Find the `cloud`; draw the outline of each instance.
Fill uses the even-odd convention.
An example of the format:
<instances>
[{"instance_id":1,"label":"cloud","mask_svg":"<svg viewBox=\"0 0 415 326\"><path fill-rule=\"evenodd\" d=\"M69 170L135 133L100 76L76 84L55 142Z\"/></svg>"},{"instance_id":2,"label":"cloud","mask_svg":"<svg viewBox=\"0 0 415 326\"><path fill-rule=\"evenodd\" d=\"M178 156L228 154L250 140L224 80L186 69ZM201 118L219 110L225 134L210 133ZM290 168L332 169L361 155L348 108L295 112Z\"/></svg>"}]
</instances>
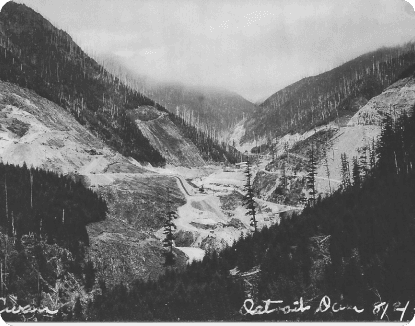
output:
<instances>
[{"instance_id":1,"label":"cloud","mask_svg":"<svg viewBox=\"0 0 415 326\"><path fill-rule=\"evenodd\" d=\"M128 66L141 74L165 80L194 84L205 84L225 87L251 99L262 98L275 92L285 86L306 76L324 71L364 53L380 47L400 44L412 39L415 34L415 16L408 14L408 3L403 0L259 0L173 0L75 0L67 1L21 0L29 5L33 5L50 20L64 25L80 44L99 53L110 53L123 57Z\"/></svg>"}]
</instances>

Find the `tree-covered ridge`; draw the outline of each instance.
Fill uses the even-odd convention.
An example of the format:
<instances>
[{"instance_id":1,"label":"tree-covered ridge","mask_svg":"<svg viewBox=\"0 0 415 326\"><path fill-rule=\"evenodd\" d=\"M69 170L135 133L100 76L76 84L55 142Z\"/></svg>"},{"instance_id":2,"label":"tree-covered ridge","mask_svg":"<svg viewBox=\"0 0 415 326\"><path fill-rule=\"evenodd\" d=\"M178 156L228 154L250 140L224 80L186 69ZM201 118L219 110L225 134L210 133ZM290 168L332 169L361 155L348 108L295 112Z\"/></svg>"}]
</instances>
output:
<instances>
[{"instance_id":1,"label":"tree-covered ridge","mask_svg":"<svg viewBox=\"0 0 415 326\"><path fill-rule=\"evenodd\" d=\"M95 222L105 219L107 210L107 206L104 200L91 190L86 188L80 180L74 181L71 177L58 175L52 172L32 168L22 167L0 163L0 196L1 200L0 211L0 228L1 232L11 237L20 238L24 235L33 234L38 238L42 238L49 243L55 243L62 247L66 248L76 254L82 244L89 245L88 235L85 227L88 223Z\"/></svg>"},{"instance_id":2,"label":"tree-covered ridge","mask_svg":"<svg viewBox=\"0 0 415 326\"><path fill-rule=\"evenodd\" d=\"M108 144L125 155L131 156L141 162L149 162L154 165L163 165L165 161L158 151L153 148L134 123L125 112L142 105L155 105L154 102L131 88L118 78L110 74L100 65L83 52L81 48L77 46L66 32L57 29L40 15L24 5L9 1L2 9L0 15L0 79L7 81L32 89L40 95L60 105L73 114L80 123L85 124ZM166 111L160 106L156 107L161 110Z\"/></svg>"},{"instance_id":3,"label":"tree-covered ridge","mask_svg":"<svg viewBox=\"0 0 415 326\"><path fill-rule=\"evenodd\" d=\"M410 75L415 63L415 43L410 43L400 47L384 48L365 54L334 69L316 76L305 78L279 91L270 97L259 106L245 124L246 133L242 141L252 140L256 137L267 137L272 138L284 135L289 132L304 132L316 126L335 120L340 124L343 116L351 116L373 97L380 94L383 90L397 80L405 76Z\"/></svg>"},{"instance_id":4,"label":"tree-covered ridge","mask_svg":"<svg viewBox=\"0 0 415 326\"><path fill-rule=\"evenodd\" d=\"M414 314L415 298L415 282L413 275L415 264L415 219L415 116L397 119L387 118L376 151L377 159L372 170L367 172L362 159L355 160L353 181L324 199L317 198L315 204L307 206L300 215L282 219L280 224L259 231L238 241L218 254L214 252L207 255L202 262L195 262L181 273L171 271L154 283L139 282L129 289L121 285L99 297L88 312L93 320L264 320L381 320L411 320ZM303 298L304 306L310 305L313 309L285 314L277 310L272 313L252 316L243 309L239 310L246 298L235 275L253 274L259 269L257 280L250 281L254 288L244 288L252 297L255 306L264 305L263 300L283 300L281 308ZM315 313L324 295L344 306L357 306L361 313L348 309L335 312L331 307L324 313ZM409 302L408 308L404 314L400 310ZM375 303L384 307L374 311Z\"/></svg>"}]
</instances>

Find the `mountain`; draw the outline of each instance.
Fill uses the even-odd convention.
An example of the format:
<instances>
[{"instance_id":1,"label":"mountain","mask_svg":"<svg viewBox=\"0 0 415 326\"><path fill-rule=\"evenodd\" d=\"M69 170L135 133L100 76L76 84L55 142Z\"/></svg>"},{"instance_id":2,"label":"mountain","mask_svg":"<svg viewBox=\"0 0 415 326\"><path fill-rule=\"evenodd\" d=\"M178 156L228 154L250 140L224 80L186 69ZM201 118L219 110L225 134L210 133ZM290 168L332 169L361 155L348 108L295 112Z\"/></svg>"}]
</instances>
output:
<instances>
[{"instance_id":1,"label":"mountain","mask_svg":"<svg viewBox=\"0 0 415 326\"><path fill-rule=\"evenodd\" d=\"M280 223L250 234L220 252L211 252L200 262L195 262L179 272L170 272L151 282L136 281L128 290L122 283L100 296L88 307L87 314L91 320L108 321L149 321L153 320L174 321L329 321L409 321L414 317L415 281L412 274L415 264L414 248L415 210L413 199L415 195L415 115L390 121L384 127L378 145L378 160L373 169L361 179L356 177L350 185L306 207L300 215L295 214L289 218L282 218ZM117 305L119 298L123 298L122 305Z\"/></svg>"},{"instance_id":2,"label":"mountain","mask_svg":"<svg viewBox=\"0 0 415 326\"><path fill-rule=\"evenodd\" d=\"M415 43L410 43L399 47L383 48L363 55L323 74L305 78L277 92L262 103L257 108L244 125L245 134L241 137L241 143L248 143L256 139L263 143L269 140L280 137L288 133L303 133L315 127L334 121L338 124L344 123L373 97L379 94L388 86L397 80L404 71L415 64Z\"/></svg>"},{"instance_id":3,"label":"mountain","mask_svg":"<svg viewBox=\"0 0 415 326\"><path fill-rule=\"evenodd\" d=\"M162 148L154 142L154 137L147 133L148 139L134 121L138 111L144 111L150 106L160 114L168 113L165 109L123 83L120 79L111 74L82 51L66 32L57 29L39 14L26 6L9 1L2 9L0 15L0 43L2 54L0 60L0 78L33 90L40 95L58 104L72 114L77 120L105 142L108 146L126 156L130 156L141 163L150 163L156 166L161 166L167 163L176 164L182 163L175 155L186 157L189 151L194 159L182 162L186 165L200 165L204 162L195 146L183 136L168 118L164 119L171 129L175 129L175 136L171 135L169 142L175 137L178 147L171 153L170 147Z\"/></svg>"},{"instance_id":4,"label":"mountain","mask_svg":"<svg viewBox=\"0 0 415 326\"><path fill-rule=\"evenodd\" d=\"M192 86L177 82L167 82L157 81L150 77L142 76L128 68L117 57L106 56L99 60L106 69L118 76L122 76L121 79L129 81L129 83L134 89L138 90L159 104L163 105L166 109L182 118L191 125L195 126L216 138L222 140L235 125L255 109L255 105L237 94L222 88L205 86Z\"/></svg>"},{"instance_id":5,"label":"mountain","mask_svg":"<svg viewBox=\"0 0 415 326\"><path fill-rule=\"evenodd\" d=\"M373 145L381 135L382 124L386 117L390 116L396 119L405 113L407 114L411 113L415 103L415 75L401 79L389 86L379 95L374 97L364 106L349 120L347 124L337 130L328 141L326 150L327 154L327 165L330 172L330 178L337 181L331 183L331 188L337 188L340 184L342 178L341 167L341 154L346 154L350 166L352 166L353 157L359 158L363 154L368 157L369 151ZM317 172L317 188L323 192L328 192L327 169L326 164L321 160Z\"/></svg>"},{"instance_id":6,"label":"mountain","mask_svg":"<svg viewBox=\"0 0 415 326\"><path fill-rule=\"evenodd\" d=\"M110 170L114 163L125 166L126 170L133 172L141 172L145 170L138 167L121 155L110 148L85 127L80 124L70 113L54 103L41 97L32 91L7 82L0 81L1 109L0 122L1 126L0 135L1 139L0 154L3 162L18 165L25 163L29 166L33 166L47 170L52 170L63 174L76 173L100 173Z\"/></svg>"},{"instance_id":7,"label":"mountain","mask_svg":"<svg viewBox=\"0 0 415 326\"><path fill-rule=\"evenodd\" d=\"M157 274L157 270L162 270L163 259L161 242L148 231L154 228L160 228L163 224L163 215L167 208L168 203L160 198L170 197L172 207L176 208L185 202L174 177L161 175L146 169L133 159L125 157L112 149L80 123L66 110L32 91L0 80L0 156L4 164L26 165L34 168L53 171L73 177L98 194L107 202L108 213L90 223L83 232L88 231L89 241L88 255L95 263L101 279L106 280L107 284L122 280L126 282L136 277L146 277ZM130 266L122 274L118 268L110 269L104 268L104 262L111 261L114 266L123 265ZM185 261L184 254L179 252L179 265ZM151 265L136 257L147 256ZM76 210L66 210L67 219ZM58 216L63 215L60 209Z\"/></svg>"}]
</instances>

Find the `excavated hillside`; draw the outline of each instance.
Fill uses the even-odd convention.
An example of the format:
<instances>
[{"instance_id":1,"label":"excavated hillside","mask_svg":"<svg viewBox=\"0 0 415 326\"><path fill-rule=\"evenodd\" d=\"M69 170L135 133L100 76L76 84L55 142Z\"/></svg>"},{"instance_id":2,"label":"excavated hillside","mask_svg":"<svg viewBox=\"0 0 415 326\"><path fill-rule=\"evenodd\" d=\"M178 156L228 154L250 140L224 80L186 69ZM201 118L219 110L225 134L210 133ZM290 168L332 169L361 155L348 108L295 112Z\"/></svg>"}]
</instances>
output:
<instances>
[{"instance_id":1,"label":"excavated hillside","mask_svg":"<svg viewBox=\"0 0 415 326\"><path fill-rule=\"evenodd\" d=\"M415 104L415 78L411 76L399 80L387 88L379 95L374 97L368 102L350 118L345 117L340 125L334 122L313 129L304 133L287 134L279 139L273 144L272 149L276 158L267 165L266 170L258 174L254 181L258 196L273 202L293 205L298 204L302 193L307 196L306 185L307 168L309 161L309 152L313 146L317 163L316 188L318 193L327 194L334 191L342 184L341 165L341 155L346 154L349 164L351 177L354 157L360 161L364 152L366 156L367 168L370 168L370 157L369 150L377 140L380 135L382 122L387 115L394 117L400 116L403 112L410 113Z\"/></svg>"},{"instance_id":2,"label":"excavated hillside","mask_svg":"<svg viewBox=\"0 0 415 326\"><path fill-rule=\"evenodd\" d=\"M85 185L89 186L103 196L107 201L109 212L105 221L91 224L87 226L90 239L89 255L94 260L99 272L109 285L121 282L128 282L138 277L156 277L163 269L162 242L153 236L153 231L159 229L163 224L163 217L167 208L166 199L170 188L170 198L175 209L186 203L174 177L161 175L145 169L132 159L127 158L109 148L65 110L54 103L39 96L32 91L21 88L16 85L0 81L0 157L4 163L23 164L81 177ZM178 266L185 264L186 256L177 249Z\"/></svg>"},{"instance_id":3,"label":"excavated hillside","mask_svg":"<svg viewBox=\"0 0 415 326\"><path fill-rule=\"evenodd\" d=\"M155 149L159 151L168 164L179 166L193 167L205 165L205 163L198 150L194 144L188 139L184 138L178 128L169 118L168 114L161 112L155 108L150 106L140 106L130 112L130 115L146 138L149 139L150 143Z\"/></svg>"},{"instance_id":4,"label":"excavated hillside","mask_svg":"<svg viewBox=\"0 0 415 326\"><path fill-rule=\"evenodd\" d=\"M410 113L415 103L415 77L408 77L398 81L387 88L379 95L373 98L353 116L345 127L341 127L334 135L329 142L328 157L328 164L331 178L340 181L341 179L341 154L345 153L348 158L350 166L352 166L352 158L360 156L359 149L372 145L372 141L377 139L381 131L381 124L387 113L393 116L400 116L403 112ZM328 192L328 180L325 180L326 174L326 168L321 161L318 169L317 190L323 192ZM332 182L330 185L336 189L340 182Z\"/></svg>"},{"instance_id":5,"label":"excavated hillside","mask_svg":"<svg viewBox=\"0 0 415 326\"><path fill-rule=\"evenodd\" d=\"M184 135L178 130L170 136L166 145L169 149L167 155L163 144L157 144L157 148L152 146L154 137L150 135L152 142L145 137L131 117L135 115L134 111L143 106L154 106L154 111L160 114L169 112L164 108L135 90L124 81L108 72L80 48L67 33L56 28L39 14L23 4L8 2L0 11L0 46L2 54L0 58L0 79L34 90L38 94L56 103L73 115L75 119L100 138L109 147L125 156L132 157L140 163L149 163L155 166L162 166L166 164L179 164L181 159L185 159L184 164L189 165L193 164L200 165L203 160L197 156L198 150L193 147L193 159L187 159L185 153L191 141L183 140ZM172 141L179 147L175 150L170 150ZM166 115L165 124L173 124Z\"/></svg>"}]
</instances>

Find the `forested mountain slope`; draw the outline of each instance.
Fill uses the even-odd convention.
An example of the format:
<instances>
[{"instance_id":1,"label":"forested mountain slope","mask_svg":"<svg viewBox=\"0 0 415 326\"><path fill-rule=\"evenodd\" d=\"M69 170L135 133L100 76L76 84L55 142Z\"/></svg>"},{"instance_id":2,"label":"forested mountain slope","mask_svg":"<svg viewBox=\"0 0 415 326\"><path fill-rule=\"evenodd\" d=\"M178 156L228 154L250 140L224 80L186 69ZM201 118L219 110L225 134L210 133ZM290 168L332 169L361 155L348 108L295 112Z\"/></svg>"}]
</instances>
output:
<instances>
[{"instance_id":1,"label":"forested mountain slope","mask_svg":"<svg viewBox=\"0 0 415 326\"><path fill-rule=\"evenodd\" d=\"M3 162L21 165L25 162L29 166L33 166L62 173L101 173L105 171L115 163L122 165L131 171L140 172L145 171L132 164L124 157L111 149L103 142L89 131L86 127L81 125L70 113L54 103L41 97L34 92L9 83L0 81L0 154Z\"/></svg>"},{"instance_id":2,"label":"forested mountain slope","mask_svg":"<svg viewBox=\"0 0 415 326\"><path fill-rule=\"evenodd\" d=\"M106 57L102 59L102 65L109 71L121 76L131 84L136 89L163 106L171 112L184 119L187 124L194 126L213 138L223 139L227 132L246 116L253 112L255 105L245 99L241 96L225 89L205 86L192 86L175 82L163 82L154 80L149 77L141 76L127 68L120 60L115 57Z\"/></svg>"},{"instance_id":3,"label":"forested mountain slope","mask_svg":"<svg viewBox=\"0 0 415 326\"><path fill-rule=\"evenodd\" d=\"M83 52L81 48L77 46L66 32L57 29L40 15L24 5L8 2L2 9L0 16L0 44L1 48L0 65L0 79L7 81L32 89L40 95L58 104L67 110L82 124L102 139L105 143L125 156L130 156L143 163L148 162L154 165L164 165L166 161L159 151L155 149L130 117L129 112L141 106L154 106L161 112L168 112L153 101L127 86L118 78L108 73L105 69Z\"/></svg>"},{"instance_id":4,"label":"forested mountain slope","mask_svg":"<svg viewBox=\"0 0 415 326\"><path fill-rule=\"evenodd\" d=\"M400 119L386 118L376 152L378 159L373 170L364 172L357 162L349 184L326 198L317 200L309 205L299 216L283 219L280 224L264 229L236 242L233 246L219 253L214 252L204 258L202 262L194 263L181 273L168 272L157 281L149 283L138 281L128 290L123 284L98 297L87 313L92 320L164 320L168 321L199 320L309 320L366 321L375 320L404 321L413 319L415 297L413 271L415 264L414 252L415 210L413 199L415 195L415 117L411 110L412 118L404 114ZM264 313L264 301L269 300L282 300L281 304L273 303L268 309L269 313ZM302 299L304 307L311 307L300 312L298 302ZM251 298L246 307L241 309L246 298ZM381 304L382 309L373 309ZM338 309L340 305L346 309Z\"/></svg>"},{"instance_id":5,"label":"forested mountain slope","mask_svg":"<svg viewBox=\"0 0 415 326\"><path fill-rule=\"evenodd\" d=\"M332 180L342 181L341 156L344 153L347 162L351 167L354 158L360 159L366 156L367 168L369 167L369 151L375 144L381 133L381 125L386 116L392 116L395 120L404 113L409 113L415 102L415 80L414 76L409 76L401 79L389 86L380 94L374 97L356 113L345 125L341 127L326 141L325 152L321 153L322 159L319 161L317 173L318 177L317 182L317 189L322 192L329 192L330 188L335 189L340 185L340 182L333 182L329 185L327 178L328 174Z\"/></svg>"},{"instance_id":6,"label":"forested mountain slope","mask_svg":"<svg viewBox=\"0 0 415 326\"><path fill-rule=\"evenodd\" d=\"M378 95L388 86L397 80L404 71L415 64L415 46L413 42L403 46L390 48L382 48L378 50L361 56L325 73L315 76L305 78L277 92L259 105L251 117L245 124L245 134L242 138L242 142L251 141L255 138L273 138L285 135L290 132L298 132L302 133L314 127L334 120L338 123L343 124L342 116L350 117L370 100L374 96Z\"/></svg>"}]
</instances>

